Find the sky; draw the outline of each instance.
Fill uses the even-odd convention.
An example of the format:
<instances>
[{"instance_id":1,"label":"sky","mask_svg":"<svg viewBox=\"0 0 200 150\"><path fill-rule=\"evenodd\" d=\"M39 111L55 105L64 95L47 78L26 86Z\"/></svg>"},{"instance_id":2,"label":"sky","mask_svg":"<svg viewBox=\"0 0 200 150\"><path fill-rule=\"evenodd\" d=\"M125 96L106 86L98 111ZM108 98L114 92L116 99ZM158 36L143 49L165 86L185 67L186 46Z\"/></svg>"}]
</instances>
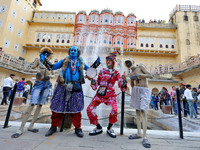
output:
<instances>
[{"instance_id":1,"label":"sky","mask_svg":"<svg viewBox=\"0 0 200 150\"><path fill-rule=\"evenodd\" d=\"M56 11L61 11L74 12L78 13L81 10L85 10L88 15L90 11L95 9L100 11L107 8L113 11L114 12L118 11L122 11L126 17L129 13L134 13L136 16L138 21L140 19L145 19L146 22L150 20L151 19L155 20L153 19L159 20L157 19L168 21L169 19L169 15L176 5L199 5L200 7L200 0L41 0L42 5L44 5L39 9L41 10Z\"/></svg>"}]
</instances>

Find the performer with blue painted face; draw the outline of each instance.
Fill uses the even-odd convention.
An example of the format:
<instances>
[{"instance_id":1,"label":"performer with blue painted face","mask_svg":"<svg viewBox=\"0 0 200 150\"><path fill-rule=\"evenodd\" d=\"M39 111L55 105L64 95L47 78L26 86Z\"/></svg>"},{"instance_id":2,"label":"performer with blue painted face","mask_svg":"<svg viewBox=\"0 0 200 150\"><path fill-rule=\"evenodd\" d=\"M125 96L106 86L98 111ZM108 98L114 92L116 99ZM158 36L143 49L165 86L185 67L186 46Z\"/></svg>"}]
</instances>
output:
<instances>
[{"instance_id":1,"label":"performer with blue painted face","mask_svg":"<svg viewBox=\"0 0 200 150\"><path fill-rule=\"evenodd\" d=\"M52 112L51 121L51 127L48 131L45 136L49 136L56 132L58 127L62 121L65 113L69 113L71 116L72 122L75 127L75 134L79 137L83 137L84 135L81 128L81 111L83 110L84 106L84 97L82 89L82 84L84 84L84 79L83 70L87 70L89 67L85 64L80 56L80 52L78 48L79 47L73 46L68 50L69 57L68 55L65 59L60 60L58 63L54 64L49 63L45 58L45 55L40 55L41 62L49 69L56 70L60 68L62 68L60 72L60 74L57 81L58 83L53 96L52 98L52 102L50 108Z\"/></svg>"}]
</instances>

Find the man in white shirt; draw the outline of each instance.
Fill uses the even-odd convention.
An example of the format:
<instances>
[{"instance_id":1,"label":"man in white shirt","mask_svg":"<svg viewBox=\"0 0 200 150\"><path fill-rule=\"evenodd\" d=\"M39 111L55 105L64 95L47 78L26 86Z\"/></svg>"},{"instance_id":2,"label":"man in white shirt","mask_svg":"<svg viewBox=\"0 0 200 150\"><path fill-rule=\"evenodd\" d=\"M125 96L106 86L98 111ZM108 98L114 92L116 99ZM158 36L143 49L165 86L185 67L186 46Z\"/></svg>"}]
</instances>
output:
<instances>
[{"instance_id":1,"label":"man in white shirt","mask_svg":"<svg viewBox=\"0 0 200 150\"><path fill-rule=\"evenodd\" d=\"M10 77L9 77L5 79L4 79L2 87L3 87L3 98L1 104L2 106L5 102L5 105L7 105L7 98L9 95L9 93L14 86L14 84L13 80L15 76L14 74L10 74Z\"/></svg>"},{"instance_id":2,"label":"man in white shirt","mask_svg":"<svg viewBox=\"0 0 200 150\"><path fill-rule=\"evenodd\" d=\"M196 119L197 117L194 107L194 103L195 101L192 95L191 89L191 85L187 84L186 86L186 90L184 92L183 98L186 98L187 102L189 105L190 118L193 118L193 114L194 115Z\"/></svg>"}]
</instances>

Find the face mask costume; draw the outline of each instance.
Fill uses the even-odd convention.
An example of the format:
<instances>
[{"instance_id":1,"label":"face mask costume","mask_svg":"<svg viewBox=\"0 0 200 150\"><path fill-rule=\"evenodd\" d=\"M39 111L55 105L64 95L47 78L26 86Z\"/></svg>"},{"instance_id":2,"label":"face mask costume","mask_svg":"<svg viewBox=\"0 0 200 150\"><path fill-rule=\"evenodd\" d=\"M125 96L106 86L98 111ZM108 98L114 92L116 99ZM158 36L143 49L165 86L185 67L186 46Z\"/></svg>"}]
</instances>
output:
<instances>
[{"instance_id":1,"label":"face mask costume","mask_svg":"<svg viewBox=\"0 0 200 150\"><path fill-rule=\"evenodd\" d=\"M90 120L90 123L96 125L95 129L88 134L91 135L95 135L99 134L103 132L102 127L99 123L97 117L98 119L98 117L95 111L96 107L100 104L103 103L112 107L109 118L109 122L107 130L108 135L114 138L116 137L116 134L115 134L113 129L111 128L114 123L117 122L117 106L115 90L114 86L116 81L118 82L118 85L120 89L124 92L127 88L127 84L125 76L121 77L120 73L116 70L115 71L114 67L116 64L116 60L117 52L115 52L111 53L111 55L106 57L107 67L100 70L97 80L93 79L91 81L91 86L93 90L97 90L97 92L95 96L90 104L87 108L87 114Z\"/></svg>"},{"instance_id":2,"label":"face mask costume","mask_svg":"<svg viewBox=\"0 0 200 150\"><path fill-rule=\"evenodd\" d=\"M150 100L150 92L148 88L148 82L147 78L152 78L152 76L147 70L145 65L144 64L140 64L136 66L134 64L132 68L131 67L132 72L130 73L131 85L133 88L132 87L131 101L130 106L136 109L136 113L137 129L137 134L130 135L128 138L131 139L135 139L142 138L141 131L141 122L143 125L143 141L142 143L145 148L150 148L151 146L148 140L146 135L147 127L147 110L149 106Z\"/></svg>"},{"instance_id":3,"label":"face mask costume","mask_svg":"<svg viewBox=\"0 0 200 150\"><path fill-rule=\"evenodd\" d=\"M30 104L24 115L19 131L11 136L13 138L17 138L21 135L23 134L25 125L33 110L35 105L36 105L36 108L31 122L27 130L35 133L39 131L38 129L33 129L34 124L41 110L43 104L45 104L48 94L51 84L49 79L54 77L54 73L53 71L49 71L40 61L39 59L36 59L32 68L33 70L30 72L36 73L36 80L33 86L31 94ZM40 50L40 53L46 56L46 60L50 61L53 52L50 48L46 47L45 47ZM38 94L39 93L41 94Z\"/></svg>"},{"instance_id":4,"label":"face mask costume","mask_svg":"<svg viewBox=\"0 0 200 150\"><path fill-rule=\"evenodd\" d=\"M48 131L45 136L49 136L56 132L58 127L62 121L65 113L66 113L70 114L72 121L72 122L75 127L75 132L78 137L83 137L84 135L81 128L81 111L83 110L84 106L84 97L82 89L82 85L84 82L83 70L87 70L89 67L85 64L84 64L82 59L80 56L80 51L77 46L72 46L68 51L68 56L64 59L60 60L59 62L54 64L50 64L45 58L43 54L40 56L41 62L43 62L48 69L56 70L61 68L58 79L57 80L58 83L53 95L52 102L50 108L52 112L51 121L51 127Z\"/></svg>"}]
</instances>

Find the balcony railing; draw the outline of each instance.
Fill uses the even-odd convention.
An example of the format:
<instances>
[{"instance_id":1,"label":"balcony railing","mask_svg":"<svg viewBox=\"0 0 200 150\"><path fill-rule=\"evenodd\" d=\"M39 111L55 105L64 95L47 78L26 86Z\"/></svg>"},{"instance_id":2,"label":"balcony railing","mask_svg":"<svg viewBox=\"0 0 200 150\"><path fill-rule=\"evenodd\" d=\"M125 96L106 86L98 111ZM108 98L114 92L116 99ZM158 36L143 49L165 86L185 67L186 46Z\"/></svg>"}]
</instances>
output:
<instances>
[{"instance_id":1,"label":"balcony railing","mask_svg":"<svg viewBox=\"0 0 200 150\"><path fill-rule=\"evenodd\" d=\"M152 74L164 74L171 73L182 72L193 67L200 65L200 54L196 55L198 56L193 56L188 58L187 60L183 62L178 64L174 64L160 65L154 67L150 67L149 69Z\"/></svg>"},{"instance_id":2,"label":"balcony railing","mask_svg":"<svg viewBox=\"0 0 200 150\"><path fill-rule=\"evenodd\" d=\"M7 66L8 68L12 68L16 69L20 71L27 72L29 72L33 65L33 63L29 63L23 60L21 60L8 54L5 54L7 53L1 51L0 54L0 64L4 66Z\"/></svg>"},{"instance_id":3,"label":"balcony railing","mask_svg":"<svg viewBox=\"0 0 200 150\"><path fill-rule=\"evenodd\" d=\"M166 24L152 23L138 23L137 27L139 28L143 28L141 27L146 28L158 28L161 29L159 28L164 29L175 29L178 27L176 25L172 24Z\"/></svg>"},{"instance_id":4,"label":"balcony railing","mask_svg":"<svg viewBox=\"0 0 200 150\"><path fill-rule=\"evenodd\" d=\"M176 5L176 6L172 11L170 14L170 19L176 12L180 11L184 11L199 12L200 10L200 5Z\"/></svg>"}]
</instances>

